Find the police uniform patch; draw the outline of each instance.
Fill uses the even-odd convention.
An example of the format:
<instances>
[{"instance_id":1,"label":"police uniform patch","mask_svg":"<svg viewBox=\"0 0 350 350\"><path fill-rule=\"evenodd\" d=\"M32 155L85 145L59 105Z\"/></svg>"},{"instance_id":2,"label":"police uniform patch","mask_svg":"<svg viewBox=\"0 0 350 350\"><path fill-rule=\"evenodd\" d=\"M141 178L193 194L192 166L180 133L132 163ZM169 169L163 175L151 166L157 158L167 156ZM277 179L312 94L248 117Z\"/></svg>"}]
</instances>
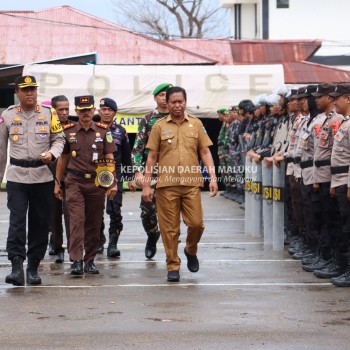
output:
<instances>
[{"instance_id":1,"label":"police uniform patch","mask_svg":"<svg viewBox=\"0 0 350 350\"><path fill-rule=\"evenodd\" d=\"M4 120L1 116L0 119L0 124L4 122Z\"/></svg>"},{"instance_id":2,"label":"police uniform patch","mask_svg":"<svg viewBox=\"0 0 350 350\"><path fill-rule=\"evenodd\" d=\"M39 120L45 120L46 118L47 117L41 115L36 118Z\"/></svg>"}]
</instances>

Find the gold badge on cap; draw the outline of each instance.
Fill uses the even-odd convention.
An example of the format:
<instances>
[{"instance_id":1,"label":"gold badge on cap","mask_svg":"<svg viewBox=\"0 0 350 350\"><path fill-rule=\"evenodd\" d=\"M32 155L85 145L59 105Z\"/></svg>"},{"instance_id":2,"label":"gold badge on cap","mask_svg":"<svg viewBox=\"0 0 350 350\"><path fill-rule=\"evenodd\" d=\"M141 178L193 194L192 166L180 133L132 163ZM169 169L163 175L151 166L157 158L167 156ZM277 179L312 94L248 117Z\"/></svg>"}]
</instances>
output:
<instances>
[{"instance_id":1,"label":"gold badge on cap","mask_svg":"<svg viewBox=\"0 0 350 350\"><path fill-rule=\"evenodd\" d=\"M101 101L100 99L100 105L104 105L105 103L106 102L102 99Z\"/></svg>"},{"instance_id":2,"label":"gold badge on cap","mask_svg":"<svg viewBox=\"0 0 350 350\"><path fill-rule=\"evenodd\" d=\"M26 76L24 80L26 84L27 83L31 83L32 81L32 79L28 76Z\"/></svg>"},{"instance_id":3,"label":"gold badge on cap","mask_svg":"<svg viewBox=\"0 0 350 350\"><path fill-rule=\"evenodd\" d=\"M71 153L72 157L74 157L75 158L77 154L76 151L72 151Z\"/></svg>"},{"instance_id":4,"label":"gold badge on cap","mask_svg":"<svg viewBox=\"0 0 350 350\"><path fill-rule=\"evenodd\" d=\"M19 140L19 136L16 134L17 135L13 135L13 141L16 142Z\"/></svg>"}]
</instances>

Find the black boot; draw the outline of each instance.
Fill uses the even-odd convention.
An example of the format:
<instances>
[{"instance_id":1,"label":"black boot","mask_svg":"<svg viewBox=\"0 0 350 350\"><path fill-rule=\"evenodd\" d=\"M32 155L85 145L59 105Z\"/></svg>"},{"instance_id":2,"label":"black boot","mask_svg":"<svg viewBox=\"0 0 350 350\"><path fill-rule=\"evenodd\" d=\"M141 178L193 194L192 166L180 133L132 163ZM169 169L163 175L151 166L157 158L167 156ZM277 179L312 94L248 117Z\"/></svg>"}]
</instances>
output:
<instances>
[{"instance_id":1,"label":"black boot","mask_svg":"<svg viewBox=\"0 0 350 350\"><path fill-rule=\"evenodd\" d=\"M324 268L318 270L314 270L314 275L320 278L329 278L336 277L340 276L346 272L348 268L348 253L338 252L334 252L333 258L330 264L326 265Z\"/></svg>"},{"instance_id":2,"label":"black boot","mask_svg":"<svg viewBox=\"0 0 350 350\"><path fill-rule=\"evenodd\" d=\"M343 274L338 277L335 277L331 279L331 282L335 285L339 287L350 287L350 266L347 271Z\"/></svg>"},{"instance_id":3,"label":"black boot","mask_svg":"<svg viewBox=\"0 0 350 350\"><path fill-rule=\"evenodd\" d=\"M40 260L30 259L28 259L28 263L26 273L27 280L27 284L36 285L41 284L42 282L40 277L38 274L38 269L40 262Z\"/></svg>"},{"instance_id":4,"label":"black boot","mask_svg":"<svg viewBox=\"0 0 350 350\"><path fill-rule=\"evenodd\" d=\"M145 249L145 254L146 258L150 259L153 258L156 253L157 249L156 245L158 240L159 240L160 234L160 233L158 230L157 232L150 234L148 234L148 237Z\"/></svg>"},{"instance_id":5,"label":"black boot","mask_svg":"<svg viewBox=\"0 0 350 350\"><path fill-rule=\"evenodd\" d=\"M319 256L317 260L314 262L310 264L303 264L302 266L303 270L308 272L312 272L316 270L320 270L327 266L331 261L331 252L329 248L328 247L324 247L319 249Z\"/></svg>"},{"instance_id":6,"label":"black boot","mask_svg":"<svg viewBox=\"0 0 350 350\"><path fill-rule=\"evenodd\" d=\"M109 237L109 242L107 250L107 257L120 257L120 252L117 248L117 244L120 233L120 232L118 229L115 234L111 234Z\"/></svg>"},{"instance_id":7,"label":"black boot","mask_svg":"<svg viewBox=\"0 0 350 350\"><path fill-rule=\"evenodd\" d=\"M12 266L12 270L11 274L7 275L5 279L5 283L12 284L18 286L23 286L25 283L24 273L23 266L23 258L19 256L15 256L11 261Z\"/></svg>"}]
</instances>

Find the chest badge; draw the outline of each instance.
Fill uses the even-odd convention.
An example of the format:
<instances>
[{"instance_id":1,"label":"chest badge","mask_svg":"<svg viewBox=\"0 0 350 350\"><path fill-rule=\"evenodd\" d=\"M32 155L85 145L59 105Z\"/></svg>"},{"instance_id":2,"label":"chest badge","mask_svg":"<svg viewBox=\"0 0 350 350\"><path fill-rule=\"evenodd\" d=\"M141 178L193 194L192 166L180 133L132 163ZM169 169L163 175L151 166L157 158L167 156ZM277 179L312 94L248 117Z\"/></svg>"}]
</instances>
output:
<instances>
[{"instance_id":1,"label":"chest badge","mask_svg":"<svg viewBox=\"0 0 350 350\"><path fill-rule=\"evenodd\" d=\"M77 155L76 151L72 151L71 154L74 159Z\"/></svg>"},{"instance_id":2,"label":"chest badge","mask_svg":"<svg viewBox=\"0 0 350 350\"><path fill-rule=\"evenodd\" d=\"M16 142L19 140L19 136L16 134L17 135L13 135L13 141Z\"/></svg>"},{"instance_id":3,"label":"chest badge","mask_svg":"<svg viewBox=\"0 0 350 350\"><path fill-rule=\"evenodd\" d=\"M14 122L17 122L15 123L20 122L21 122L21 118L17 116L14 118Z\"/></svg>"}]
</instances>

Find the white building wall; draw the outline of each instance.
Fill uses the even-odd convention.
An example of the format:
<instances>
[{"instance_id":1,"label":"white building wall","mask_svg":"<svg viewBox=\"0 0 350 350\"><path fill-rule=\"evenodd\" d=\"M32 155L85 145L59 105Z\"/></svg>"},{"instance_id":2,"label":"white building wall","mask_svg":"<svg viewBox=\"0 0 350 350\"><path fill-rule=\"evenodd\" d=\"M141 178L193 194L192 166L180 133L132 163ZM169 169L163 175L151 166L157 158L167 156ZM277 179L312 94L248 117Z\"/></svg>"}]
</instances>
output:
<instances>
[{"instance_id":1,"label":"white building wall","mask_svg":"<svg viewBox=\"0 0 350 350\"><path fill-rule=\"evenodd\" d=\"M350 16L350 0L289 0L289 8L277 8L277 0L269 0L269 39L315 39L339 41L350 39L350 32L348 28L348 24ZM243 4L242 9L242 39L251 39L262 38L262 21L266 19L259 18L262 13L262 0L220 0L219 4L223 7L229 8L235 4ZM258 31L259 35L256 37L252 31L249 24L254 16L254 8L253 3L258 3ZM247 21L247 25L243 23Z\"/></svg>"},{"instance_id":2,"label":"white building wall","mask_svg":"<svg viewBox=\"0 0 350 350\"><path fill-rule=\"evenodd\" d=\"M269 39L310 39L333 40L338 41L345 40L349 40L350 34L348 27L350 12L350 0L289 0L289 8L285 9L278 9L276 5L276 0L269 0Z\"/></svg>"}]
</instances>

